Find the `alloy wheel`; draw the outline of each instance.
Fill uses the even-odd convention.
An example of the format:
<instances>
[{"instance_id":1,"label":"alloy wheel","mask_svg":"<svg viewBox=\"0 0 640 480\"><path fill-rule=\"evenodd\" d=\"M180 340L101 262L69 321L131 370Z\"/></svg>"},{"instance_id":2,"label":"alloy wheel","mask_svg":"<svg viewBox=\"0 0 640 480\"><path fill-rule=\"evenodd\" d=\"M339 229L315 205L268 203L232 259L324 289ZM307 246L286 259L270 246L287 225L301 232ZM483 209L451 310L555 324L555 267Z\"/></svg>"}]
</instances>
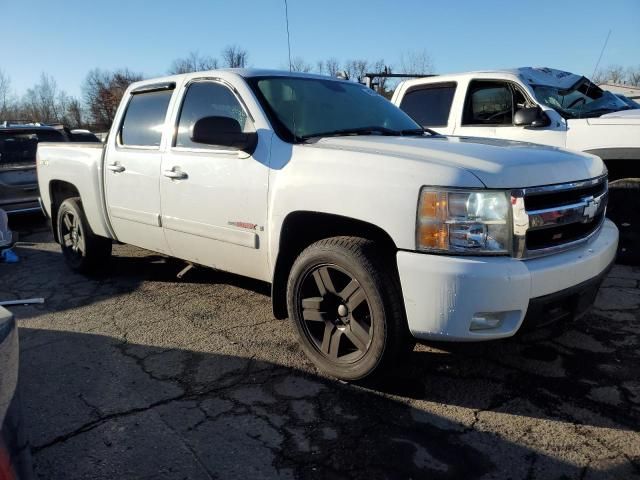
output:
<instances>
[{"instance_id":1,"label":"alloy wheel","mask_svg":"<svg viewBox=\"0 0 640 480\"><path fill-rule=\"evenodd\" d=\"M67 211L63 214L61 226L61 234L62 244L65 249L75 256L82 257L86 251L86 245L81 223L79 217L71 211Z\"/></svg>"},{"instance_id":2,"label":"alloy wheel","mask_svg":"<svg viewBox=\"0 0 640 480\"><path fill-rule=\"evenodd\" d=\"M359 361L367 352L372 343L374 324L370 304L365 291L358 281L349 273L341 267L331 264L313 266L304 276L298 290L296 302L302 319L303 331L312 344L324 357L333 362L344 364Z\"/></svg>"}]
</instances>

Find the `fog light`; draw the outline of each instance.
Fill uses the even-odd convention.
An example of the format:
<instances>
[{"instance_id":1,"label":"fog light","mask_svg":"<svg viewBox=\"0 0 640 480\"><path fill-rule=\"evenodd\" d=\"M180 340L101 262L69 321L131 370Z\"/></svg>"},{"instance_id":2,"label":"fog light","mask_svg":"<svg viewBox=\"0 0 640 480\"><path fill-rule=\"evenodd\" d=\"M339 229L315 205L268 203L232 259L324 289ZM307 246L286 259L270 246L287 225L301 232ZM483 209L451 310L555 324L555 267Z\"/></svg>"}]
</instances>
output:
<instances>
[{"instance_id":1,"label":"fog light","mask_svg":"<svg viewBox=\"0 0 640 480\"><path fill-rule=\"evenodd\" d=\"M493 329L500 327L502 325L503 317L502 313L476 313L472 318L470 325L470 330L473 331Z\"/></svg>"}]
</instances>

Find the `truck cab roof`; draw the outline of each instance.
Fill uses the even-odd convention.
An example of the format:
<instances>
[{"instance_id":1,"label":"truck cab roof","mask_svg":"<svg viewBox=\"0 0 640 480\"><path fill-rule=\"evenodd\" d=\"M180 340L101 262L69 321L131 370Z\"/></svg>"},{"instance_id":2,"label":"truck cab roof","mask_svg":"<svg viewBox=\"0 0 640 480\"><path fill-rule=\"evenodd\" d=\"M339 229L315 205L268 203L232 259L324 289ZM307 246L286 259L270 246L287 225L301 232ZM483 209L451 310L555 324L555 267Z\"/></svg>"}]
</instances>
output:
<instances>
[{"instance_id":1,"label":"truck cab roof","mask_svg":"<svg viewBox=\"0 0 640 480\"><path fill-rule=\"evenodd\" d=\"M130 87L133 90L150 85L159 84L165 82L174 82L180 80L187 80L193 78L199 78L224 74L233 74L243 78L266 77L280 77L311 78L329 80L340 82L347 81L340 78L317 74L298 72L292 72L285 70L250 68L223 68L213 70L199 71L153 78L132 83Z\"/></svg>"},{"instance_id":2,"label":"truck cab roof","mask_svg":"<svg viewBox=\"0 0 640 480\"><path fill-rule=\"evenodd\" d=\"M401 83L406 87L431 83L438 83L454 81L471 78L502 79L519 80L529 85L542 85L560 88L569 88L581 79L582 76L561 70L545 67L521 67L508 69L485 70L435 76L409 80Z\"/></svg>"}]
</instances>

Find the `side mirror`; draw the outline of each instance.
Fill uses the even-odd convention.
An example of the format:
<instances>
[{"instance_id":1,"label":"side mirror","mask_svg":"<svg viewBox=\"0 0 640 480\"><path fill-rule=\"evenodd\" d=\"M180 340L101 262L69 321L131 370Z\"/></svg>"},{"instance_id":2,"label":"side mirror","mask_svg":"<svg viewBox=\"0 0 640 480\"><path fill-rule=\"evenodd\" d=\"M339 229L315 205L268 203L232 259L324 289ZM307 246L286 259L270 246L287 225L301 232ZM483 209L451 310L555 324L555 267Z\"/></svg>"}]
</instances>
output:
<instances>
[{"instance_id":1,"label":"side mirror","mask_svg":"<svg viewBox=\"0 0 640 480\"><path fill-rule=\"evenodd\" d=\"M538 128L550 125L550 120L546 114L538 107L526 107L516 111L514 117L514 125L519 126Z\"/></svg>"},{"instance_id":2,"label":"side mirror","mask_svg":"<svg viewBox=\"0 0 640 480\"><path fill-rule=\"evenodd\" d=\"M256 132L242 132L242 128L237 120L228 117L212 116L204 117L196 121L192 128L190 137L193 142L199 143L233 148L250 153L254 151L257 145L258 137Z\"/></svg>"}]
</instances>

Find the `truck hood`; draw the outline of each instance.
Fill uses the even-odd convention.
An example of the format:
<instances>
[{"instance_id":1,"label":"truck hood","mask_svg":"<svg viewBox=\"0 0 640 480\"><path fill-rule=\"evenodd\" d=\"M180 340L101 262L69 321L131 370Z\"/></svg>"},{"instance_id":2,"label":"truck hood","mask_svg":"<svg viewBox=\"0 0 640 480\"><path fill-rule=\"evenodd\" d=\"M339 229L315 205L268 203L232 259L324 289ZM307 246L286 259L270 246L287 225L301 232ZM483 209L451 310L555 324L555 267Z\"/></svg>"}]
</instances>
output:
<instances>
[{"instance_id":1,"label":"truck hood","mask_svg":"<svg viewBox=\"0 0 640 480\"><path fill-rule=\"evenodd\" d=\"M488 188L518 188L562 183L591 178L601 175L605 172L602 161L597 156L571 152L563 149L513 141L485 138L433 136L419 137L388 137L374 135L324 138L309 146L320 149L350 151L367 154L376 160L404 159L428 164L435 164L463 169L473 174Z\"/></svg>"},{"instance_id":2,"label":"truck hood","mask_svg":"<svg viewBox=\"0 0 640 480\"><path fill-rule=\"evenodd\" d=\"M610 113L594 118L587 119L590 125L609 124L636 125L640 125L640 109L633 109L629 110L624 110Z\"/></svg>"}]
</instances>

